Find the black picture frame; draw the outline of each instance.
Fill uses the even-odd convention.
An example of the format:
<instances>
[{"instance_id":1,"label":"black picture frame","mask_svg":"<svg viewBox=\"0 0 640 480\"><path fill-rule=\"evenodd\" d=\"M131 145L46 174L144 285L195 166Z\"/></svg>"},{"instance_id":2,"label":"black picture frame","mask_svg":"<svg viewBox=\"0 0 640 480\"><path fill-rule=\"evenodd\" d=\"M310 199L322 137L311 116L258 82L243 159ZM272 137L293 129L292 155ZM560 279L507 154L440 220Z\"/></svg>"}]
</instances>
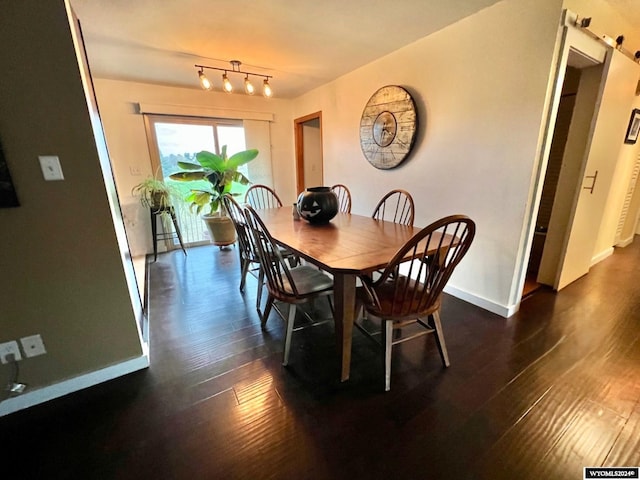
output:
<instances>
[{"instance_id":1,"label":"black picture frame","mask_svg":"<svg viewBox=\"0 0 640 480\"><path fill-rule=\"evenodd\" d=\"M629 122L624 142L626 144L635 144L638 138L640 131L640 109L633 109Z\"/></svg>"},{"instance_id":2,"label":"black picture frame","mask_svg":"<svg viewBox=\"0 0 640 480\"><path fill-rule=\"evenodd\" d=\"M2 148L0 143L0 208L13 207L19 207L19 202L12 181Z\"/></svg>"}]
</instances>

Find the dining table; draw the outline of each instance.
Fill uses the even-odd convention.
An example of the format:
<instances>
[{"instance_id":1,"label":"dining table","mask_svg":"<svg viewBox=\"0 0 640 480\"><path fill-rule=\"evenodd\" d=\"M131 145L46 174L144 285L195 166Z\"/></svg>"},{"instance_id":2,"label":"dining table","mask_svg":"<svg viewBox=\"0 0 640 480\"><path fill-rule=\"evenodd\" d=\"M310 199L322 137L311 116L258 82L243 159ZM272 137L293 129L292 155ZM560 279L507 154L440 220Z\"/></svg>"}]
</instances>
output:
<instances>
[{"instance_id":1,"label":"dining table","mask_svg":"<svg viewBox=\"0 0 640 480\"><path fill-rule=\"evenodd\" d=\"M350 369L352 336L356 312L356 281L359 275L368 275L385 267L399 249L420 229L387 221L377 220L367 216L339 212L330 222L322 224L314 224L302 219L294 219L291 207L256 210L274 240L282 246L291 250L306 261L331 274L334 280L334 316L336 340L341 369L340 376L342 382L349 379Z\"/></svg>"}]
</instances>

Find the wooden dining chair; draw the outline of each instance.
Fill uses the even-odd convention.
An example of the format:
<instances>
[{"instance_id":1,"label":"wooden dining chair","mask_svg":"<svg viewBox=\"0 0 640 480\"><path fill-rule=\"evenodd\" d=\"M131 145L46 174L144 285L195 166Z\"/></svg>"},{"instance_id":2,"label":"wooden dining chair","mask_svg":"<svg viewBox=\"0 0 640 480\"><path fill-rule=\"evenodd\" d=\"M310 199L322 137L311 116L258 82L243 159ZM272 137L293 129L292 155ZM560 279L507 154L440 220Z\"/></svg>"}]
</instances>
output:
<instances>
[{"instance_id":1,"label":"wooden dining chair","mask_svg":"<svg viewBox=\"0 0 640 480\"><path fill-rule=\"evenodd\" d=\"M351 195L349 189L345 185L341 184L336 184L331 187L331 190L335 193L338 200L338 211L345 213L351 213Z\"/></svg>"},{"instance_id":2,"label":"wooden dining chair","mask_svg":"<svg viewBox=\"0 0 640 480\"><path fill-rule=\"evenodd\" d=\"M258 281L258 286L256 304L256 308L260 312L261 299L264 282L264 270L260 267L260 262L246 218L243 209L231 195L224 195L223 200L225 208L233 222L237 235L240 259L241 272L240 291L243 292L246 282L247 273L253 273L256 277ZM298 257L289 250L282 247L278 246L280 253L291 265L295 266L299 261Z\"/></svg>"},{"instance_id":3,"label":"wooden dining chair","mask_svg":"<svg viewBox=\"0 0 640 480\"><path fill-rule=\"evenodd\" d=\"M392 350L393 346L426 334L434 333L443 364L448 367L450 364L445 342L439 313L441 304L441 294L454 269L469 249L475 234L475 223L465 215L453 215L441 219L424 228L410 239L395 255L385 268L380 278L374 281L370 276L361 276L362 286L357 289L357 312L363 310L367 312L367 322L372 321L372 316L381 319L381 327L379 332L382 336L380 343L384 349L385 391L390 390L390 381ZM419 326L418 331L405 336L394 336L394 331L399 334L401 329L413 325ZM375 336L358 321L356 326L375 340Z\"/></svg>"},{"instance_id":4,"label":"wooden dining chair","mask_svg":"<svg viewBox=\"0 0 640 480\"><path fill-rule=\"evenodd\" d=\"M255 209L262 209L282 207L282 202L275 191L269 186L261 184L254 184L246 192L244 201L250 205Z\"/></svg>"},{"instance_id":5,"label":"wooden dining chair","mask_svg":"<svg viewBox=\"0 0 640 480\"><path fill-rule=\"evenodd\" d=\"M264 329L272 306L286 323L286 329L283 359L283 365L288 366L292 335L295 329L294 324L296 316L297 305L302 304L323 296L327 297L331 306L330 297L333 292L333 279L328 275L308 265L300 265L292 267L285 261L277 245L263 222L254 209L248 205L244 210L246 219L252 233L253 238L267 282L268 297L264 312L261 316L261 324ZM289 304L289 312L286 318L275 303L277 301ZM315 325L325 322L316 322Z\"/></svg>"},{"instance_id":6,"label":"wooden dining chair","mask_svg":"<svg viewBox=\"0 0 640 480\"><path fill-rule=\"evenodd\" d=\"M240 291L243 293L246 281L246 277L249 272L253 272L257 274L258 283L257 302L256 306L259 310L264 280L264 274L260 266L259 259L255 251L251 237L251 232L247 223L242 207L230 195L226 195L222 198L226 210L232 220L237 236L241 270Z\"/></svg>"},{"instance_id":7,"label":"wooden dining chair","mask_svg":"<svg viewBox=\"0 0 640 480\"><path fill-rule=\"evenodd\" d=\"M375 208L371 218L383 220L410 226L413 226L414 218L414 202L412 197L407 191L399 189L394 189L384 195Z\"/></svg>"}]
</instances>

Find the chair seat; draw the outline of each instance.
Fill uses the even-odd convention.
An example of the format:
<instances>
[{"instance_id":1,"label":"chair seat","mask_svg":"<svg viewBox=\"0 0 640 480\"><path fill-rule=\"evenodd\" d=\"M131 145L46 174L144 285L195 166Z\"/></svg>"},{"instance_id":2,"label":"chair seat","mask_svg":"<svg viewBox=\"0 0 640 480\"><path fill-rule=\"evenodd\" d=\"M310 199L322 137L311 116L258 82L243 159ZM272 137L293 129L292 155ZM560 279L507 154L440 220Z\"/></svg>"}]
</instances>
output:
<instances>
[{"instance_id":1,"label":"chair seat","mask_svg":"<svg viewBox=\"0 0 640 480\"><path fill-rule=\"evenodd\" d=\"M296 286L299 295L307 295L333 289L333 279L324 273L312 267L305 265L292 268L289 271ZM288 293L292 295L294 294L293 290L285 276L283 279L284 286L284 290Z\"/></svg>"},{"instance_id":2,"label":"chair seat","mask_svg":"<svg viewBox=\"0 0 640 480\"><path fill-rule=\"evenodd\" d=\"M418 305L415 293L417 288L425 289L422 284L405 276L400 276L396 279L392 279L377 286L375 293L378 299L379 307L370 301L367 291L364 287L358 287L356 293L358 297L364 305L368 313L380 318L396 320L403 320L420 318L429 315L440 308L440 297L433 303L422 305Z\"/></svg>"}]
</instances>

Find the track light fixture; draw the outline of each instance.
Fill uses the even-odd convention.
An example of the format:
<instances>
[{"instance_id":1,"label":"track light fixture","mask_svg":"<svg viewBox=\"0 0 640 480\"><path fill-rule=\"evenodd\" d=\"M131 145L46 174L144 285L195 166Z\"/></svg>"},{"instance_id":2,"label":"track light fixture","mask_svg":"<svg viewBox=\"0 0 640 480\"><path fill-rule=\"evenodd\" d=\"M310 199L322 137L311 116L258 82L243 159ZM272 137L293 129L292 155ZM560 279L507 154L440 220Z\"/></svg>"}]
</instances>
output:
<instances>
[{"instance_id":1,"label":"track light fixture","mask_svg":"<svg viewBox=\"0 0 640 480\"><path fill-rule=\"evenodd\" d=\"M616 48L621 49L623 43L625 39L626 38L622 35L620 35L616 38L615 43L616 41Z\"/></svg>"},{"instance_id":2,"label":"track light fixture","mask_svg":"<svg viewBox=\"0 0 640 480\"><path fill-rule=\"evenodd\" d=\"M198 69L198 75L202 88L206 90L211 90L213 86L211 81L207 77L204 72L205 69L223 71L222 80L222 89L228 93L232 93L234 88L228 75L234 73L240 74L245 76L244 81L244 89L247 94L252 95L255 93L255 87L251 81L249 76L259 77L263 78L263 94L266 98L270 98L273 94L269 81L272 76L243 71L240 68L241 62L233 59L230 63L232 68L228 69L203 65L194 65Z\"/></svg>"}]
</instances>

